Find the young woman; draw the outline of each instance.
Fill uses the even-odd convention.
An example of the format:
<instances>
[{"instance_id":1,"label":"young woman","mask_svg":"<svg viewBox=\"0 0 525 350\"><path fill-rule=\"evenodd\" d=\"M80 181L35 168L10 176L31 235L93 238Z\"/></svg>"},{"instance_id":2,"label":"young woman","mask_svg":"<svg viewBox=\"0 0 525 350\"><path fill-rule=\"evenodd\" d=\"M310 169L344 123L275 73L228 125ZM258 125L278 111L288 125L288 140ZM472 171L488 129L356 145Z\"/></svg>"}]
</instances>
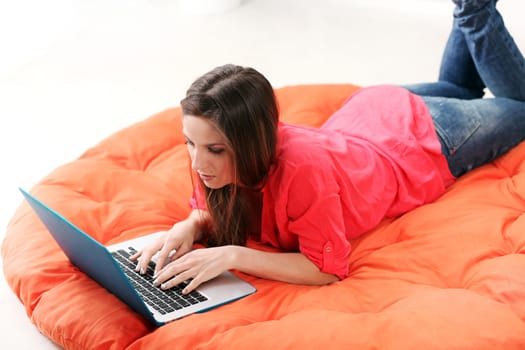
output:
<instances>
[{"instance_id":1,"label":"young woman","mask_svg":"<svg viewBox=\"0 0 525 350\"><path fill-rule=\"evenodd\" d=\"M262 75L253 69L229 65L218 67L195 81L181 102L183 113L183 129L196 178L191 215L177 223L160 239L132 257L137 263L137 271L143 271L154 254L158 253L156 283L166 289L191 278L185 292L231 268L264 278L299 284L324 285L347 277L349 269L350 240L371 229L386 217L394 217L438 198L455 178L474 168L493 160L525 139L525 60L506 29L493 0L456 0L453 28L445 50L438 82L405 87L379 86L363 89L353 95L318 129L286 124L278 121L278 110L271 85ZM266 252L244 247L248 237L279 248L281 253ZM210 248L192 250L193 243L199 241L210 242ZM485 86L489 88L495 98L483 98Z\"/></svg>"}]
</instances>

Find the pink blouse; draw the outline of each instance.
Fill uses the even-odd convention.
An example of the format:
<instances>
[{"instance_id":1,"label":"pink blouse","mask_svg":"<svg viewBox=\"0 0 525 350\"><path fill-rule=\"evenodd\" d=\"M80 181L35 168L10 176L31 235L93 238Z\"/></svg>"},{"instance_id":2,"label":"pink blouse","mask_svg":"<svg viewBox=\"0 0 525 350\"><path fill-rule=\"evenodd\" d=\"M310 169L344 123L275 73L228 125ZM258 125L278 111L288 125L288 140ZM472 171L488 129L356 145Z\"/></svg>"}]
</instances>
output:
<instances>
[{"instance_id":1,"label":"pink blouse","mask_svg":"<svg viewBox=\"0 0 525 350\"><path fill-rule=\"evenodd\" d=\"M324 272L333 274L342 279L348 275L348 264L351 247L349 240L357 237L374 227L385 217L395 217L421 205L436 200L454 180L441 149L431 117L423 100L400 87L388 86L378 86L360 90L349 98L319 129L280 123L276 160L269 173L263 192L260 242L289 251L300 251ZM193 208L206 208L202 196L197 190L191 202Z\"/></svg>"},{"instance_id":2,"label":"pink blouse","mask_svg":"<svg viewBox=\"0 0 525 350\"><path fill-rule=\"evenodd\" d=\"M391 86L378 86L361 90L349 98L340 109L331 116L320 129L284 124L280 124L277 158L263 190L261 241L280 248L303 253L324 272L334 274L342 279L348 275L348 259L351 249L349 239L356 238L374 227L385 217L395 217L425 203L436 200L454 180L443 155L431 117L423 100L402 88Z\"/></svg>"}]
</instances>

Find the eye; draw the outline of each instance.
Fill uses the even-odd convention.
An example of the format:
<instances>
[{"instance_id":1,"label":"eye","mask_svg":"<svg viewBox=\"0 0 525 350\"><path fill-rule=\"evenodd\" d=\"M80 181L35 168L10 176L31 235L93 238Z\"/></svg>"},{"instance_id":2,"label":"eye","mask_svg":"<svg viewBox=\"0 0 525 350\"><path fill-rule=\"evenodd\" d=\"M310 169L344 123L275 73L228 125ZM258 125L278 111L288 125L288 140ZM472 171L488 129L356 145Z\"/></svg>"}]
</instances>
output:
<instances>
[{"instance_id":1,"label":"eye","mask_svg":"<svg viewBox=\"0 0 525 350\"><path fill-rule=\"evenodd\" d=\"M184 143L188 146L194 146L193 142L189 141L191 140L186 139Z\"/></svg>"},{"instance_id":2,"label":"eye","mask_svg":"<svg viewBox=\"0 0 525 350\"><path fill-rule=\"evenodd\" d=\"M209 147L208 149L210 153L216 154L220 154L224 152L225 149L223 148L213 147Z\"/></svg>"}]
</instances>

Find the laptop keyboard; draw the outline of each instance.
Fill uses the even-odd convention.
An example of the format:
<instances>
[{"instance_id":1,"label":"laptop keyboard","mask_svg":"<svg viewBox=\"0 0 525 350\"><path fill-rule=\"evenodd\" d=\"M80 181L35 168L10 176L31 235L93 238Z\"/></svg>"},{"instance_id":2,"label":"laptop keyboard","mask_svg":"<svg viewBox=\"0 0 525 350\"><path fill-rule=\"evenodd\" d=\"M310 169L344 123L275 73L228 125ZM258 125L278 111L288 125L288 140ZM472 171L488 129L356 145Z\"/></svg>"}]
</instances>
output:
<instances>
[{"instance_id":1,"label":"laptop keyboard","mask_svg":"<svg viewBox=\"0 0 525 350\"><path fill-rule=\"evenodd\" d=\"M145 302L161 314L165 314L191 306L207 300L207 297L195 290L186 295L182 294L182 290L187 286L188 282L184 282L168 290L163 290L153 284L154 279L153 275L155 267L155 262L150 262L147 272L143 275L135 271L136 263L131 261L129 257L137 252L133 247L128 247L129 251L122 249L111 253L129 279L131 283Z\"/></svg>"}]
</instances>

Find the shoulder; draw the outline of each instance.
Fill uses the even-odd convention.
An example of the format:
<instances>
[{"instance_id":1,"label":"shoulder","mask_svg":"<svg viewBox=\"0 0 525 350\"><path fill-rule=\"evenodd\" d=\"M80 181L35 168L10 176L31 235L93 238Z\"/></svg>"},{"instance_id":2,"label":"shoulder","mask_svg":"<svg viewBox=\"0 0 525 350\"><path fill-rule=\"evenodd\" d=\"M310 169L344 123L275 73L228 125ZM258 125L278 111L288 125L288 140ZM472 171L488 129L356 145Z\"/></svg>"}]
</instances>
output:
<instances>
[{"instance_id":1,"label":"shoulder","mask_svg":"<svg viewBox=\"0 0 525 350\"><path fill-rule=\"evenodd\" d=\"M278 140L276 156L277 161L295 165L308 164L315 164L319 160L325 158L322 156L328 153L326 146L332 132L328 130L290 124L280 123L278 131Z\"/></svg>"},{"instance_id":2,"label":"shoulder","mask_svg":"<svg viewBox=\"0 0 525 350\"><path fill-rule=\"evenodd\" d=\"M275 161L267 178L269 189L280 192L294 189L296 190L319 187L325 187L330 179L334 178L333 174L334 166L330 148L327 146L330 132L317 129L286 124L283 124L279 129L279 139Z\"/></svg>"}]
</instances>

